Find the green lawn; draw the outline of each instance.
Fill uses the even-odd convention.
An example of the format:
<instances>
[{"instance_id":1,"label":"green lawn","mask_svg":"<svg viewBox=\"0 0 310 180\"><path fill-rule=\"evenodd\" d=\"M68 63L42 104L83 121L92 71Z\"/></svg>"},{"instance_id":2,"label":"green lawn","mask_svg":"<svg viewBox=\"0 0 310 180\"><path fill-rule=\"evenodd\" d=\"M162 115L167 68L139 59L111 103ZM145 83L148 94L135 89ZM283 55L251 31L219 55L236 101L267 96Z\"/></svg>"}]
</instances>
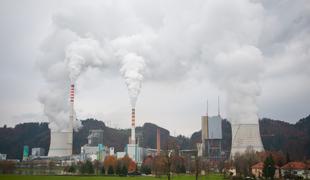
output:
<instances>
[{"instance_id":1,"label":"green lawn","mask_svg":"<svg viewBox=\"0 0 310 180\"><path fill-rule=\"evenodd\" d=\"M163 176L161 178L147 177L120 177L114 176L116 177L100 176L36 176L24 175L26 176L20 175L0 175L0 180L127 180L125 179L132 180L136 179L143 180L163 180L168 178ZM200 176L199 179L202 180L223 180L223 176L216 174L213 174L205 176ZM195 176L183 175L181 176L176 176L172 177L172 180L195 180Z\"/></svg>"}]
</instances>

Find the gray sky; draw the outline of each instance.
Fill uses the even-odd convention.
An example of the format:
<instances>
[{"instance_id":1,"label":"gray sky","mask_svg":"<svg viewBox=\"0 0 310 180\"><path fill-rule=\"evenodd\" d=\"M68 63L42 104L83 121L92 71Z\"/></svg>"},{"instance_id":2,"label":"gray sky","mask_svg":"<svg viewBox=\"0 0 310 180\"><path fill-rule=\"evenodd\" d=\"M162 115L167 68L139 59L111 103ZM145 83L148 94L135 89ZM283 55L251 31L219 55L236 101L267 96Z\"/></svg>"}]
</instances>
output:
<instances>
[{"instance_id":1,"label":"gray sky","mask_svg":"<svg viewBox=\"0 0 310 180\"><path fill-rule=\"evenodd\" d=\"M51 67L65 61L66 49L69 44L79 38L93 39L101 45L104 54L103 66L86 66L76 81L76 114L79 119L91 117L108 122L112 127L126 128L130 127L130 104L126 85L119 71L121 62L113 50L124 50L136 53L144 59L146 64L141 92L137 101L137 124L141 125L146 122L152 122L170 130L171 133L189 135L200 128L200 116L205 114L207 97L209 101L209 115L217 115L217 96L221 96L221 115L232 119L245 118L265 117L282 120L293 123L309 114L310 93L310 1L302 1L237 1L233 2L221 1L99 1L51 1L29 0L24 1L2 0L0 4L0 57L1 86L0 101L0 126L6 124L11 126L21 122L37 121L49 121L44 112L45 102L51 100L42 96L53 97L68 80L67 73ZM67 98L58 95L54 100ZM242 117L237 114L248 114Z\"/></svg>"}]
</instances>

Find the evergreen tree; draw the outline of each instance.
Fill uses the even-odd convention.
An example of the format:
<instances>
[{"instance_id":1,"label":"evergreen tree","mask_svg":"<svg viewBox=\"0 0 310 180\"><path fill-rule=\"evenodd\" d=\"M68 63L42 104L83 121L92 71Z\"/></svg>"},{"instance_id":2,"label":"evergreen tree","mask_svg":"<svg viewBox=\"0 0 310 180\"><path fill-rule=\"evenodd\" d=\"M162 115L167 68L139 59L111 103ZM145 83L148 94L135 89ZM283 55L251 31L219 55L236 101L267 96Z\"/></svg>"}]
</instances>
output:
<instances>
[{"instance_id":1,"label":"evergreen tree","mask_svg":"<svg viewBox=\"0 0 310 180\"><path fill-rule=\"evenodd\" d=\"M121 164L119 163L117 163L116 168L116 174L118 175L122 175L122 171Z\"/></svg>"},{"instance_id":2,"label":"evergreen tree","mask_svg":"<svg viewBox=\"0 0 310 180\"><path fill-rule=\"evenodd\" d=\"M122 174L123 176L127 176L128 172L128 170L126 166L123 166L122 170Z\"/></svg>"},{"instance_id":3,"label":"evergreen tree","mask_svg":"<svg viewBox=\"0 0 310 180\"><path fill-rule=\"evenodd\" d=\"M105 169L103 165L101 169L101 174L105 175L106 171L105 173Z\"/></svg>"},{"instance_id":4,"label":"evergreen tree","mask_svg":"<svg viewBox=\"0 0 310 180\"><path fill-rule=\"evenodd\" d=\"M112 166L109 166L108 169L108 173L109 175L113 175L114 174L114 170Z\"/></svg>"},{"instance_id":5,"label":"evergreen tree","mask_svg":"<svg viewBox=\"0 0 310 180\"><path fill-rule=\"evenodd\" d=\"M267 179L273 179L275 174L275 163L271 154L265 159L263 169L263 176Z\"/></svg>"},{"instance_id":6,"label":"evergreen tree","mask_svg":"<svg viewBox=\"0 0 310 180\"><path fill-rule=\"evenodd\" d=\"M286 163L287 163L291 162L289 153L287 151L286 156Z\"/></svg>"}]
</instances>

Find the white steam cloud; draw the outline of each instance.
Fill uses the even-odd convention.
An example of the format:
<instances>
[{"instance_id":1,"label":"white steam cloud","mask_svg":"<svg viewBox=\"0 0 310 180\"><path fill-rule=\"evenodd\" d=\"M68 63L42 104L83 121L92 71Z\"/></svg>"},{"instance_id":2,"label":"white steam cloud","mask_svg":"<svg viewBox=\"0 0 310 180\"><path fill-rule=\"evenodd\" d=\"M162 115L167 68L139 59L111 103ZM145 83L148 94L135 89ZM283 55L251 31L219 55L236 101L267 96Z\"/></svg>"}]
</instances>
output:
<instances>
[{"instance_id":1,"label":"white steam cloud","mask_svg":"<svg viewBox=\"0 0 310 180\"><path fill-rule=\"evenodd\" d=\"M100 46L99 42L90 38L79 38L78 40L71 43L66 49L66 55L65 60L66 64L68 67L71 81L74 83L81 73L87 70L87 68L92 67L99 67L103 65L104 54Z\"/></svg>"},{"instance_id":2,"label":"white steam cloud","mask_svg":"<svg viewBox=\"0 0 310 180\"><path fill-rule=\"evenodd\" d=\"M51 128L60 129L65 128L68 117L68 95L70 78L74 83L87 69L121 66L116 68L121 73L127 85L132 106L135 107L143 79L150 81L170 81L174 82L190 78L202 80L210 80L226 94L228 119L234 124L243 123L253 124L258 122L258 116L257 97L261 94L260 81L266 65L266 55L270 61L286 53L285 45L279 47L276 43L268 48L267 44L272 44L278 37L273 37L279 34L286 34L286 31L277 33L279 29L272 29L272 24L276 24L278 16L269 14L267 6L278 8L276 4L268 5L267 1L240 0L231 2L225 0L211 1L199 0L194 2L178 1L135 1L131 2L123 1L110 1L74 2L74 7L68 6L63 13L56 14L53 18L53 31L44 41L41 49L42 53L39 64L47 84L46 89L40 99L44 106L45 112L49 119ZM300 48L300 54L304 54L303 63L308 57L309 48ZM306 20L301 20L302 29L309 28ZM290 21L299 18L299 10ZM305 41L310 38L299 37L296 41L301 39ZM304 31L301 35L307 35L308 31ZM296 38L291 38L292 45ZM305 73L310 72L305 67ZM294 32L290 36L299 34ZM272 48L276 50L271 53ZM292 56L296 55L291 51ZM295 48L290 50L295 52Z\"/></svg>"},{"instance_id":3,"label":"white steam cloud","mask_svg":"<svg viewBox=\"0 0 310 180\"><path fill-rule=\"evenodd\" d=\"M143 57L136 55L138 54L132 53L128 53L123 57L122 64L120 71L124 79L128 89L131 105L134 108L136 105L137 99L141 89L143 78L143 72L146 66Z\"/></svg>"},{"instance_id":4,"label":"white steam cloud","mask_svg":"<svg viewBox=\"0 0 310 180\"><path fill-rule=\"evenodd\" d=\"M258 124L258 115L257 98L260 94L261 89L259 80L263 69L263 58L261 52L256 48L252 46L242 46L233 51L227 52L222 52L216 55L213 62L210 63L212 70L216 79L216 82L219 86L226 93L227 99L227 114L232 124Z\"/></svg>"},{"instance_id":5,"label":"white steam cloud","mask_svg":"<svg viewBox=\"0 0 310 180\"><path fill-rule=\"evenodd\" d=\"M39 98L44 107L44 112L49 121L49 126L52 131L67 131L70 127L69 115L70 111L69 96L70 84L75 84L81 74L82 74L90 68L102 68L105 64L106 56L101 47L99 42L89 37L83 38L76 36L76 34L68 31L58 30L51 34L51 37L47 38L46 44L43 44L41 49L42 53L41 57L42 61L39 62L39 66L47 82L47 87L41 93ZM53 44L60 40L51 38L56 35L62 37L57 33L65 33L66 35L62 41L62 43L57 45L57 47L52 47ZM80 121L74 121L73 127L77 129L81 126ZM67 43L65 39L71 39Z\"/></svg>"}]
</instances>

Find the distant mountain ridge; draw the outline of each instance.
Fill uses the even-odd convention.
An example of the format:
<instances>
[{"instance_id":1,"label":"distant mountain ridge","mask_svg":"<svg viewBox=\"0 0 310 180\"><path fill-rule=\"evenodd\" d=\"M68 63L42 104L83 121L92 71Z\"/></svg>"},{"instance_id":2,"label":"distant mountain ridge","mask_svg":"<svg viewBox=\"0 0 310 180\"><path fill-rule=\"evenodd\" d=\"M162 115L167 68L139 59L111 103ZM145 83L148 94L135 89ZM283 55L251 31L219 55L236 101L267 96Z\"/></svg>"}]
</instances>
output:
<instances>
[{"instance_id":1,"label":"distant mountain ridge","mask_svg":"<svg viewBox=\"0 0 310 180\"><path fill-rule=\"evenodd\" d=\"M291 158L296 160L309 159L310 157L310 115L294 124L287 123L282 121L269 119L265 118L259 121L261 135L265 150L270 150L281 151L284 153L289 153ZM35 147L44 147L48 153L50 138L50 131L48 128L48 123L25 123L16 125L14 128L0 127L0 153L7 154L9 159L21 159L22 155L23 146L27 144L30 148ZM106 126L104 122L93 119L82 120L83 127L77 132L74 132L74 139L73 150L75 154L79 153L81 146L87 143L87 137L90 129L104 129L104 137L103 144L115 147L115 151L123 151L126 144L127 144L130 133L130 129L117 129ZM143 147L156 148L156 136L157 128L160 128L162 146L170 139L175 140L181 149L194 149L196 143L201 142L201 131L194 132L190 138L180 135L176 137L171 136L169 131L154 124L150 123L146 123L141 127L137 127L136 131L141 134L142 138L141 143ZM229 122L226 119L222 120L223 142L223 150L229 152L231 145L231 127Z\"/></svg>"}]
</instances>

